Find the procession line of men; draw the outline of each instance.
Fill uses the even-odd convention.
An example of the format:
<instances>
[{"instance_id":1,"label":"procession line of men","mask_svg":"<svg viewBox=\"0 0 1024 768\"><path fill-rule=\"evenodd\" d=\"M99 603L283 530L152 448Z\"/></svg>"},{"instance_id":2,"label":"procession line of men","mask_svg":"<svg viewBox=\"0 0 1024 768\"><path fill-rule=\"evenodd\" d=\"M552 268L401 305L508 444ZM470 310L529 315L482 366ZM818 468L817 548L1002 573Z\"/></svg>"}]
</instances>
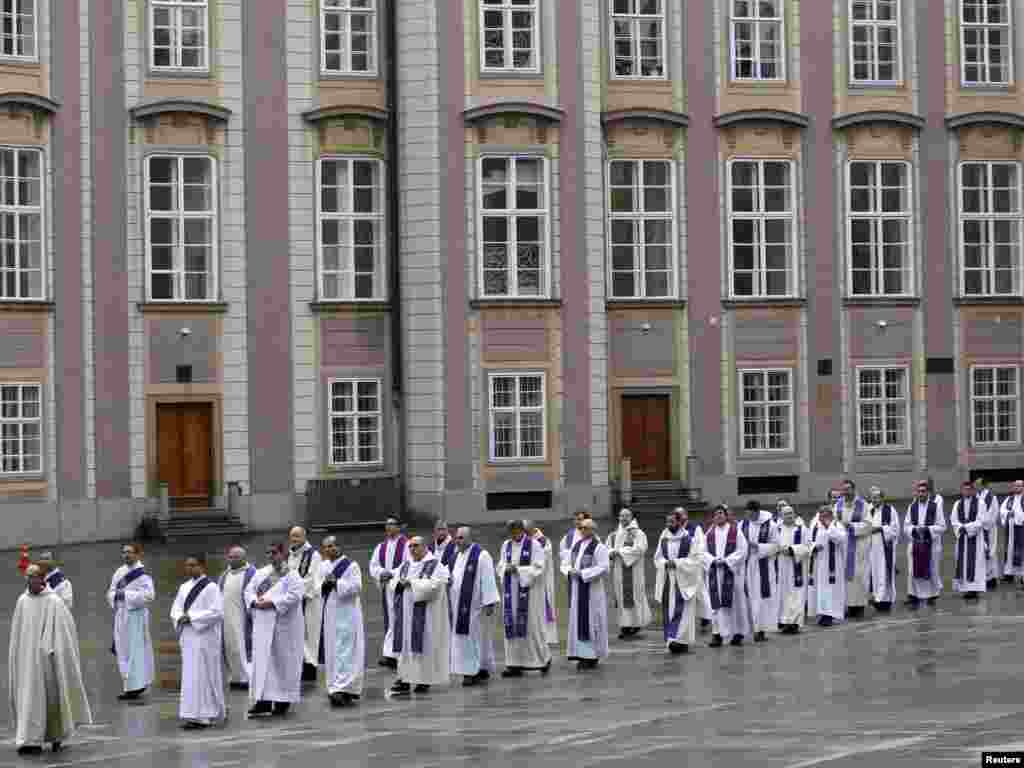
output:
<instances>
[{"instance_id":1,"label":"procession line of men","mask_svg":"<svg viewBox=\"0 0 1024 768\"><path fill-rule=\"evenodd\" d=\"M903 539L907 545L907 605L934 603L942 589L943 533L948 529L943 500L926 480L920 482L902 520L877 487L864 499L849 479L806 524L783 499L772 514L752 500L742 521L724 504L715 507L708 529L692 521L682 506L669 514L653 553L663 641L670 654L686 653L695 641L698 623L711 632L710 647L765 641L767 631L796 635L810 617L823 627L861 616L869 603L885 614L896 600L895 546ZM187 580L179 588L170 614L182 653L180 717L186 729L204 728L226 719L224 670L230 687L249 690L249 717L285 714L322 667L330 704L348 706L362 697L366 658L360 566L340 551L336 537L328 536L316 552L298 526L289 532L289 545L273 544L266 551L268 564L257 570L239 545L227 551L228 569L215 581L207 575L205 556L189 556L184 563ZM432 539L403 536L400 522L390 519L369 563L370 577L381 592L386 629L379 663L396 672L390 695L423 693L460 675L463 687L484 684L496 670L495 635L500 617L505 655L504 678L521 677L531 670L548 675L557 638L553 544L531 521L509 521L508 536L494 557L473 540L471 528L437 524ZM57 751L77 725L92 721L80 669L71 584L48 552L27 570L27 591L19 598L12 626L9 679L19 753L39 752L47 742ZM609 604L616 611L620 641L633 639L654 620L646 588L647 538L628 509L622 509L616 530L601 542L588 511L576 512L574 527L559 541L558 571L565 580L569 598L567 657L582 671L592 669L608 654ZM1024 578L1024 480L1001 504L982 481L964 484L948 518L955 545L954 590L973 601L999 581ZM137 543L122 547L123 565L114 573L106 596L113 613L113 646L123 686L119 700L138 699L153 682L154 666L148 609L156 594Z\"/></svg>"}]
</instances>

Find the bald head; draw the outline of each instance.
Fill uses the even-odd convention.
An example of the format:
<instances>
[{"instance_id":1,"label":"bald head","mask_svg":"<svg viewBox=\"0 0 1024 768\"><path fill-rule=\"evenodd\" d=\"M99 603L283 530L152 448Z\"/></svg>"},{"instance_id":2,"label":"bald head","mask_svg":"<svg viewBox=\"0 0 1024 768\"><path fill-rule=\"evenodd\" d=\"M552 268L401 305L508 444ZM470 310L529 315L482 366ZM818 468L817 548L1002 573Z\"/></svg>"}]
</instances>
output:
<instances>
[{"instance_id":1,"label":"bald head","mask_svg":"<svg viewBox=\"0 0 1024 768\"><path fill-rule=\"evenodd\" d=\"M324 538L321 543L322 552L324 557L332 561L337 559L340 553L337 541L336 536L331 535Z\"/></svg>"}]
</instances>

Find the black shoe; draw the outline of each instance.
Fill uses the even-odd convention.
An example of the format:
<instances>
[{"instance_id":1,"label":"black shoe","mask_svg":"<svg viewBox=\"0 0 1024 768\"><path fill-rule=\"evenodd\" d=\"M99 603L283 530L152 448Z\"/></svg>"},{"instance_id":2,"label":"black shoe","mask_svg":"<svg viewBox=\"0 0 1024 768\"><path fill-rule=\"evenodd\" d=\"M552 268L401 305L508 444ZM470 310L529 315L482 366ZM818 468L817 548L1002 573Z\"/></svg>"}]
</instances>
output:
<instances>
[{"instance_id":1,"label":"black shoe","mask_svg":"<svg viewBox=\"0 0 1024 768\"><path fill-rule=\"evenodd\" d=\"M63 751L63 746L61 741L57 740L52 743L52 751L55 753Z\"/></svg>"},{"instance_id":2,"label":"black shoe","mask_svg":"<svg viewBox=\"0 0 1024 768\"><path fill-rule=\"evenodd\" d=\"M937 600L937 597L932 597L927 599L927 604L930 605L935 605Z\"/></svg>"},{"instance_id":3,"label":"black shoe","mask_svg":"<svg viewBox=\"0 0 1024 768\"><path fill-rule=\"evenodd\" d=\"M463 677L462 686L465 687L472 687L478 685L480 681L477 675L468 675Z\"/></svg>"},{"instance_id":4,"label":"black shoe","mask_svg":"<svg viewBox=\"0 0 1024 768\"><path fill-rule=\"evenodd\" d=\"M272 713L272 707L271 702L264 700L259 701L248 710L248 716L253 717L257 716L268 715Z\"/></svg>"},{"instance_id":5,"label":"black shoe","mask_svg":"<svg viewBox=\"0 0 1024 768\"><path fill-rule=\"evenodd\" d=\"M346 694L341 692L337 692L329 694L329 698L331 705L337 707L348 705L348 698Z\"/></svg>"},{"instance_id":6,"label":"black shoe","mask_svg":"<svg viewBox=\"0 0 1024 768\"><path fill-rule=\"evenodd\" d=\"M139 699L146 689L144 688L130 691L124 692L117 697L118 699L123 701L134 700Z\"/></svg>"},{"instance_id":7,"label":"black shoe","mask_svg":"<svg viewBox=\"0 0 1024 768\"><path fill-rule=\"evenodd\" d=\"M408 695L411 691L411 685L400 680L397 680L390 689L390 692L394 695Z\"/></svg>"},{"instance_id":8,"label":"black shoe","mask_svg":"<svg viewBox=\"0 0 1024 768\"><path fill-rule=\"evenodd\" d=\"M742 646L743 642L744 636L736 633L730 641L730 645L735 646Z\"/></svg>"},{"instance_id":9,"label":"black shoe","mask_svg":"<svg viewBox=\"0 0 1024 768\"><path fill-rule=\"evenodd\" d=\"M905 600L905 605L913 609L915 609L919 607L921 601L918 597L910 596Z\"/></svg>"},{"instance_id":10,"label":"black shoe","mask_svg":"<svg viewBox=\"0 0 1024 768\"><path fill-rule=\"evenodd\" d=\"M992 578L986 581L986 585L989 590L993 590L997 589L998 585L998 578Z\"/></svg>"},{"instance_id":11,"label":"black shoe","mask_svg":"<svg viewBox=\"0 0 1024 768\"><path fill-rule=\"evenodd\" d=\"M706 630L707 628L711 626L712 622L710 619L702 618L700 621L700 626L702 630Z\"/></svg>"},{"instance_id":12,"label":"black shoe","mask_svg":"<svg viewBox=\"0 0 1024 768\"><path fill-rule=\"evenodd\" d=\"M392 658L388 657L383 657L378 661L378 665L385 668L397 669L397 659Z\"/></svg>"},{"instance_id":13,"label":"black shoe","mask_svg":"<svg viewBox=\"0 0 1024 768\"><path fill-rule=\"evenodd\" d=\"M765 641L766 637L764 631L759 631L754 633L754 642L761 642Z\"/></svg>"},{"instance_id":14,"label":"black shoe","mask_svg":"<svg viewBox=\"0 0 1024 768\"><path fill-rule=\"evenodd\" d=\"M676 642L669 642L669 650L671 654L678 655L687 653L689 649L687 644L680 643Z\"/></svg>"},{"instance_id":15,"label":"black shoe","mask_svg":"<svg viewBox=\"0 0 1024 768\"><path fill-rule=\"evenodd\" d=\"M34 745L25 745L17 748L17 754L22 755L30 755L41 754L43 750L42 746Z\"/></svg>"},{"instance_id":16,"label":"black shoe","mask_svg":"<svg viewBox=\"0 0 1024 768\"><path fill-rule=\"evenodd\" d=\"M233 690L243 690L247 691L249 688L249 683L243 682L231 682L228 687Z\"/></svg>"},{"instance_id":17,"label":"black shoe","mask_svg":"<svg viewBox=\"0 0 1024 768\"><path fill-rule=\"evenodd\" d=\"M830 627L834 625L833 617L829 616L821 616L818 620L818 625L824 627Z\"/></svg>"},{"instance_id":18,"label":"black shoe","mask_svg":"<svg viewBox=\"0 0 1024 768\"><path fill-rule=\"evenodd\" d=\"M973 592L968 592L964 594L964 599L968 601L976 601L980 599L980 594L976 591L971 591Z\"/></svg>"},{"instance_id":19,"label":"black shoe","mask_svg":"<svg viewBox=\"0 0 1024 768\"><path fill-rule=\"evenodd\" d=\"M865 610L863 606L857 606L855 607L851 607L847 609L847 613L850 618L861 618L864 616Z\"/></svg>"},{"instance_id":20,"label":"black shoe","mask_svg":"<svg viewBox=\"0 0 1024 768\"><path fill-rule=\"evenodd\" d=\"M550 659L545 665L545 666L541 668L541 675L545 677L549 675L552 663Z\"/></svg>"},{"instance_id":21,"label":"black shoe","mask_svg":"<svg viewBox=\"0 0 1024 768\"><path fill-rule=\"evenodd\" d=\"M502 671L501 676L504 678L515 678L522 677L524 673L522 667L507 667Z\"/></svg>"},{"instance_id":22,"label":"black shoe","mask_svg":"<svg viewBox=\"0 0 1024 768\"><path fill-rule=\"evenodd\" d=\"M628 639L629 635L625 629L621 629L618 635L618 639L620 640L624 640Z\"/></svg>"},{"instance_id":23,"label":"black shoe","mask_svg":"<svg viewBox=\"0 0 1024 768\"><path fill-rule=\"evenodd\" d=\"M313 664L303 662L302 676L301 678L302 682L317 682L317 666Z\"/></svg>"},{"instance_id":24,"label":"black shoe","mask_svg":"<svg viewBox=\"0 0 1024 768\"><path fill-rule=\"evenodd\" d=\"M278 716L283 716L287 714L290 708L290 702L275 702L273 705L273 715Z\"/></svg>"},{"instance_id":25,"label":"black shoe","mask_svg":"<svg viewBox=\"0 0 1024 768\"><path fill-rule=\"evenodd\" d=\"M892 602L876 602L875 607L876 611L882 613L886 613L891 612L892 606Z\"/></svg>"},{"instance_id":26,"label":"black shoe","mask_svg":"<svg viewBox=\"0 0 1024 768\"><path fill-rule=\"evenodd\" d=\"M194 720L187 720L181 725L182 729L187 730L197 730L204 729L210 726L206 723L201 722Z\"/></svg>"},{"instance_id":27,"label":"black shoe","mask_svg":"<svg viewBox=\"0 0 1024 768\"><path fill-rule=\"evenodd\" d=\"M1005 583L1012 583L1014 580L1014 576L1012 575L1004 575L1001 580Z\"/></svg>"},{"instance_id":28,"label":"black shoe","mask_svg":"<svg viewBox=\"0 0 1024 768\"><path fill-rule=\"evenodd\" d=\"M482 682L490 679L490 671L481 669L476 676L478 680Z\"/></svg>"},{"instance_id":29,"label":"black shoe","mask_svg":"<svg viewBox=\"0 0 1024 768\"><path fill-rule=\"evenodd\" d=\"M426 684L418 684L413 688L413 692L418 693L416 694L428 693L430 689L430 685Z\"/></svg>"},{"instance_id":30,"label":"black shoe","mask_svg":"<svg viewBox=\"0 0 1024 768\"><path fill-rule=\"evenodd\" d=\"M720 634L713 634L709 646L714 648L723 646L723 640Z\"/></svg>"},{"instance_id":31,"label":"black shoe","mask_svg":"<svg viewBox=\"0 0 1024 768\"><path fill-rule=\"evenodd\" d=\"M596 668L598 664L598 660L594 659L580 659L577 664L577 671L585 671L590 670Z\"/></svg>"}]
</instances>

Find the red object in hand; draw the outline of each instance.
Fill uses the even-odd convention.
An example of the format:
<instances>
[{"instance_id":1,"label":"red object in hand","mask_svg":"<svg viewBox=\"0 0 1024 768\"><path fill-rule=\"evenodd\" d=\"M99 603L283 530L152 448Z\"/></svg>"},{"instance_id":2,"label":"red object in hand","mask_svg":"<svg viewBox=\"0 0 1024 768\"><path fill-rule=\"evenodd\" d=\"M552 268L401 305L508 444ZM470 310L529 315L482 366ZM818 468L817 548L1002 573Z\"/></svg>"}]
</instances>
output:
<instances>
[{"instance_id":1,"label":"red object in hand","mask_svg":"<svg viewBox=\"0 0 1024 768\"><path fill-rule=\"evenodd\" d=\"M17 566L20 572L24 575L30 563L29 556L29 548L27 544L22 544L20 555Z\"/></svg>"}]
</instances>

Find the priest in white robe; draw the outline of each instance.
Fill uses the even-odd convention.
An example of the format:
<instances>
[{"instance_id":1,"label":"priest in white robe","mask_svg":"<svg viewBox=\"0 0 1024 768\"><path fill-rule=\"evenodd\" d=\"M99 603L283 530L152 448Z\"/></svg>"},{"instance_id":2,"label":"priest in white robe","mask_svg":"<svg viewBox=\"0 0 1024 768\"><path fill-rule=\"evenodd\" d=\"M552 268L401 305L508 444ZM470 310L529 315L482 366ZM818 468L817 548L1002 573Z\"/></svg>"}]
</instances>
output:
<instances>
[{"instance_id":1,"label":"priest in white robe","mask_svg":"<svg viewBox=\"0 0 1024 768\"><path fill-rule=\"evenodd\" d=\"M304 596L302 602L302 609L304 617L304 642L302 680L306 682L314 682L317 678L317 666L322 608L320 573L322 558L321 553L308 542L306 530L297 525L289 531L289 551L288 566L302 579L304 587Z\"/></svg>"},{"instance_id":2,"label":"priest in white robe","mask_svg":"<svg viewBox=\"0 0 1024 768\"><path fill-rule=\"evenodd\" d=\"M228 567L219 578L218 585L222 594L224 614L223 628L225 661L229 677L229 687L233 689L248 690L252 657L252 618L245 604L244 593L256 572L256 567L247 562L247 553L243 547L236 545L229 548L226 556Z\"/></svg>"},{"instance_id":3,"label":"priest in white robe","mask_svg":"<svg viewBox=\"0 0 1024 768\"><path fill-rule=\"evenodd\" d=\"M245 601L253 620L253 656L249 692L249 699L252 705L248 713L250 717L269 715L286 715L292 703L300 701L305 621L302 612L302 599L305 593L304 580L288 566L288 553L284 544L273 544L266 552L271 564L257 571L245 591Z\"/></svg>"},{"instance_id":4,"label":"priest in white robe","mask_svg":"<svg viewBox=\"0 0 1024 768\"><path fill-rule=\"evenodd\" d=\"M69 610L73 608L73 586L57 563L52 551L47 551L42 553L36 558L36 562L42 569L48 587L62 599Z\"/></svg>"},{"instance_id":5,"label":"priest in white robe","mask_svg":"<svg viewBox=\"0 0 1024 768\"><path fill-rule=\"evenodd\" d=\"M433 538L428 548L431 553L434 554L449 571L457 553L457 549L454 536L450 532L448 523L442 520L437 522L434 527Z\"/></svg>"},{"instance_id":6,"label":"priest in white robe","mask_svg":"<svg viewBox=\"0 0 1024 768\"><path fill-rule=\"evenodd\" d=\"M975 485L969 481L961 483L961 498L954 503L950 518L950 525L953 531L955 559L953 582L953 590L963 594L965 600L976 600L986 591L987 581L984 532L992 525L991 519L981 500L977 497Z\"/></svg>"},{"instance_id":7,"label":"priest in white robe","mask_svg":"<svg viewBox=\"0 0 1024 768\"><path fill-rule=\"evenodd\" d=\"M922 599L933 605L942 589L941 565L943 544L942 537L947 528L940 498L930 494L927 482L921 481L916 487L916 499L909 506L904 522L904 534L908 542L907 558L908 564L908 594L907 603L912 607L917 607Z\"/></svg>"},{"instance_id":8,"label":"priest in white robe","mask_svg":"<svg viewBox=\"0 0 1024 768\"><path fill-rule=\"evenodd\" d=\"M571 554L572 550L576 543L581 537L581 528L583 521L592 519L591 513L584 509L579 509L574 514L573 527L569 529L565 535L560 539L559 546L560 551L559 562L559 566L564 566Z\"/></svg>"},{"instance_id":9,"label":"priest in white robe","mask_svg":"<svg viewBox=\"0 0 1024 768\"><path fill-rule=\"evenodd\" d=\"M323 606L319 663L325 667L325 678L329 699L333 706L349 706L360 699L363 691L365 664L365 631L361 600L363 585L360 567L354 560L341 554L335 536L327 536L323 542L324 558L320 580Z\"/></svg>"},{"instance_id":10,"label":"priest in white robe","mask_svg":"<svg viewBox=\"0 0 1024 768\"><path fill-rule=\"evenodd\" d=\"M741 530L748 543L747 571L746 576L750 613L750 622L755 643L766 640L765 631L777 631L779 610L778 565L777 559L778 547L778 536L777 527L771 513L760 508L759 502L751 501L747 506L749 517L743 521Z\"/></svg>"},{"instance_id":11,"label":"priest in white robe","mask_svg":"<svg viewBox=\"0 0 1024 768\"><path fill-rule=\"evenodd\" d=\"M422 537L416 536L409 540L410 560L403 564L389 585L394 605L394 649L399 654L397 672L399 676L390 690L393 696L428 692L432 685L447 684L450 676L450 625L447 587L451 576L448 569L429 551Z\"/></svg>"},{"instance_id":12,"label":"priest in white robe","mask_svg":"<svg viewBox=\"0 0 1024 768\"><path fill-rule=\"evenodd\" d=\"M509 537L500 548L496 564L496 577L502 596L502 622L504 630L505 664L502 677L520 677L528 670L538 670L545 675L549 672L551 664L551 652L548 646L545 624L545 553L539 542L526 535L523 520L512 520L506 526Z\"/></svg>"},{"instance_id":13,"label":"priest in white robe","mask_svg":"<svg viewBox=\"0 0 1024 768\"><path fill-rule=\"evenodd\" d=\"M868 556L869 593L873 599L875 608L878 612L889 612L895 599L895 560L896 548L900 535L900 523L898 514L894 507L885 500L882 490L873 486L870 490L870 503L869 520L871 527L870 546Z\"/></svg>"},{"instance_id":14,"label":"priest in white robe","mask_svg":"<svg viewBox=\"0 0 1024 768\"><path fill-rule=\"evenodd\" d=\"M711 647L722 647L725 637L730 637L730 645L742 645L744 637L749 634L749 615L745 602L746 598L744 586L746 578L745 565L748 552L748 544L737 523L728 521L728 508L720 503L713 512L713 524L706 534L705 566L711 604L713 610Z\"/></svg>"},{"instance_id":15,"label":"priest in white robe","mask_svg":"<svg viewBox=\"0 0 1024 768\"><path fill-rule=\"evenodd\" d=\"M1024 481L1018 480L1013 482L1010 495L1004 500L1001 511L1001 522L1004 527L1005 539L1005 557L1003 570L1004 580L1011 580L1016 579L1024 585Z\"/></svg>"},{"instance_id":16,"label":"priest in white robe","mask_svg":"<svg viewBox=\"0 0 1024 768\"><path fill-rule=\"evenodd\" d=\"M567 656L570 661L577 661L577 669L581 671L595 668L601 659L608 655L608 625L606 581L609 568L608 550L594 534L594 521L586 518L580 526L580 537L574 546L562 570L570 585L569 618Z\"/></svg>"},{"instance_id":17,"label":"priest in white robe","mask_svg":"<svg viewBox=\"0 0 1024 768\"><path fill-rule=\"evenodd\" d=\"M223 678L223 599L218 585L206 575L205 556L197 555L186 558L184 565L188 579L179 589L169 614L180 646L182 659L179 716L186 729L202 729L226 718Z\"/></svg>"},{"instance_id":18,"label":"priest in white robe","mask_svg":"<svg viewBox=\"0 0 1024 768\"><path fill-rule=\"evenodd\" d=\"M494 645L494 616L499 597L493 560L480 544L474 542L471 527L461 527L456 531L455 542L458 552L452 564L451 579L448 590L452 617L451 652L451 674L462 676L464 688L488 680L496 668Z\"/></svg>"},{"instance_id":19,"label":"priest in white robe","mask_svg":"<svg viewBox=\"0 0 1024 768\"><path fill-rule=\"evenodd\" d=\"M688 520L685 509L678 508L666 518L666 526L659 539L654 555L656 577L655 594L662 607L663 636L667 648L671 654L685 654L696 639L696 620L702 598L705 572L704 556L705 542L703 531L699 525Z\"/></svg>"},{"instance_id":20,"label":"priest in white robe","mask_svg":"<svg viewBox=\"0 0 1024 768\"><path fill-rule=\"evenodd\" d=\"M398 654L393 647L393 601L389 599L388 585L398 570L409 559L408 540L403 536L400 522L394 518L389 518L385 524L385 539L374 548L369 563L370 577L374 583L380 589L385 632L379 665L391 669L397 669Z\"/></svg>"},{"instance_id":21,"label":"priest in white robe","mask_svg":"<svg viewBox=\"0 0 1024 768\"><path fill-rule=\"evenodd\" d=\"M834 507L834 520L842 525L847 535L846 558L844 565L844 572L847 583L846 588L847 610L851 618L863 617L868 599L868 575L869 553L871 545L872 527L870 521L870 504L862 497L856 494L856 484L849 478L842 482L842 494L837 500Z\"/></svg>"},{"instance_id":22,"label":"priest in white robe","mask_svg":"<svg viewBox=\"0 0 1024 768\"><path fill-rule=\"evenodd\" d=\"M714 612L711 606L710 596L707 579L704 577L701 590L698 596L695 608L698 621L702 633L709 631L711 627ZM684 507L680 506L673 509L671 514L681 516L683 526L691 526L687 511ZM706 527L695 521L691 524L700 530L702 539L706 542Z\"/></svg>"},{"instance_id":23,"label":"priest in white robe","mask_svg":"<svg viewBox=\"0 0 1024 768\"><path fill-rule=\"evenodd\" d=\"M980 476L975 482L976 492L983 509L991 522L989 528L983 530L983 537L985 541L987 586L988 590L996 589L1002 574L1002 560L1000 556L1000 532L1002 527L1000 523L1000 503L998 497L992 492L986 479Z\"/></svg>"},{"instance_id":24,"label":"priest in white robe","mask_svg":"<svg viewBox=\"0 0 1024 768\"><path fill-rule=\"evenodd\" d=\"M559 568L560 560L556 560L553 556L552 542L533 521L524 520L527 535L539 543L544 551L545 570L544 575L545 595L544 624L546 637L548 644L557 646L559 642L555 586L556 584L555 575Z\"/></svg>"},{"instance_id":25,"label":"priest in white robe","mask_svg":"<svg viewBox=\"0 0 1024 768\"><path fill-rule=\"evenodd\" d=\"M114 639L112 649L116 657L124 691L118 696L119 700L136 700L153 682L155 671L155 663L150 628L149 604L155 600L155 590L152 578L146 573L144 565L141 561L142 547L138 542L122 546L122 557L124 564L115 571L107 595L107 601L113 612Z\"/></svg>"},{"instance_id":26,"label":"priest in white robe","mask_svg":"<svg viewBox=\"0 0 1024 768\"><path fill-rule=\"evenodd\" d=\"M783 634L799 634L804 624L807 606L807 589L810 578L810 560L812 552L809 529L788 503L782 510L781 524L778 529L779 562L780 630Z\"/></svg>"},{"instance_id":27,"label":"priest in white robe","mask_svg":"<svg viewBox=\"0 0 1024 768\"><path fill-rule=\"evenodd\" d=\"M834 507L823 505L819 510L817 518L811 528L812 555L810 568L813 588L813 606L809 605L808 613L818 617L818 626L828 627L845 619L847 606L846 601L847 586L846 573L846 550L848 535L843 525L834 519Z\"/></svg>"},{"instance_id":28,"label":"priest in white robe","mask_svg":"<svg viewBox=\"0 0 1024 768\"><path fill-rule=\"evenodd\" d=\"M652 616L646 590L645 558L648 547L647 539L630 510L624 507L619 513L619 524L616 530L609 535L606 545L609 553L614 601L616 605L620 640L628 640L637 636L639 632L651 622Z\"/></svg>"},{"instance_id":29,"label":"priest in white robe","mask_svg":"<svg viewBox=\"0 0 1024 768\"><path fill-rule=\"evenodd\" d=\"M46 583L42 569L37 565L30 565L26 571L27 590L18 598L11 624L8 664L10 710L15 731L14 740L19 755L39 754L48 742L57 753L79 725L91 724L92 718L82 677L77 634L74 619L63 601Z\"/></svg>"}]
</instances>

